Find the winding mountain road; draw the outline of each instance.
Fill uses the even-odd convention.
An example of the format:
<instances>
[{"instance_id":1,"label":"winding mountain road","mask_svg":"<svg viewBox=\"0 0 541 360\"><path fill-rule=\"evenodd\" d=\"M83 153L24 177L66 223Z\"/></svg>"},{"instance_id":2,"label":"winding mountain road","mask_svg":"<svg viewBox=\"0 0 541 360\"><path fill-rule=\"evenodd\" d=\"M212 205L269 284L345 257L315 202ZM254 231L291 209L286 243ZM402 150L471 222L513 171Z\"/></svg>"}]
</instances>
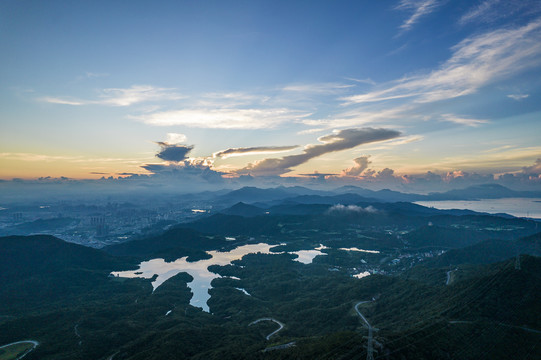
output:
<instances>
[{"instance_id":1,"label":"winding mountain road","mask_svg":"<svg viewBox=\"0 0 541 360\"><path fill-rule=\"evenodd\" d=\"M354 307L357 313L365 323L369 329L371 326L367 320L362 314L359 310L358 307L359 305L370 302L372 301L360 301Z\"/></svg>"},{"instance_id":2,"label":"winding mountain road","mask_svg":"<svg viewBox=\"0 0 541 360\"><path fill-rule=\"evenodd\" d=\"M446 285L449 285L450 283L451 277L451 273L459 269L457 269L456 267L456 269L447 271L446 274L447 274Z\"/></svg>"},{"instance_id":3,"label":"winding mountain road","mask_svg":"<svg viewBox=\"0 0 541 360\"><path fill-rule=\"evenodd\" d=\"M32 348L28 350L16 359L17 360L21 359L36 348L39 344L39 342L34 340L22 340L24 341L19 341L0 346L0 349L8 347L14 345L25 343L32 343L33 345L33 347Z\"/></svg>"},{"instance_id":4,"label":"winding mountain road","mask_svg":"<svg viewBox=\"0 0 541 360\"><path fill-rule=\"evenodd\" d=\"M371 360L374 359L373 354L374 350L373 343L373 330L378 330L372 327L368 321L360 311L359 312L358 306L365 303L372 302L370 301L359 301L354 307L355 310L359 316L364 322L368 329L369 334L368 335L367 356L367 360Z\"/></svg>"},{"instance_id":5,"label":"winding mountain road","mask_svg":"<svg viewBox=\"0 0 541 360\"><path fill-rule=\"evenodd\" d=\"M269 340L271 336L275 335L276 334L283 329L285 325L279 321L275 319L271 318L262 318L254 321L247 326L250 326L256 324L262 321L271 321L277 323L279 326L279 328L268 335L266 336L266 340Z\"/></svg>"}]
</instances>

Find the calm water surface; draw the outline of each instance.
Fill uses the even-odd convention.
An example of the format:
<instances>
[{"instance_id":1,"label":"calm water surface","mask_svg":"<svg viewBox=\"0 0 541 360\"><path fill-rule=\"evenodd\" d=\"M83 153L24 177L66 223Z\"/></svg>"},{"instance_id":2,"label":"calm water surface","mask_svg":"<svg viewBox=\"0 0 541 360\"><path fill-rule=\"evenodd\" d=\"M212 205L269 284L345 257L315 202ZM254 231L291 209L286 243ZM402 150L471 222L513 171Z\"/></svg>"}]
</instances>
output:
<instances>
[{"instance_id":1,"label":"calm water surface","mask_svg":"<svg viewBox=\"0 0 541 360\"><path fill-rule=\"evenodd\" d=\"M479 212L494 213L506 213L518 217L527 217L541 219L541 198L504 198L502 199L483 199L476 201L420 201L414 203L424 206L443 210L458 209L466 209Z\"/></svg>"},{"instance_id":2,"label":"calm water surface","mask_svg":"<svg viewBox=\"0 0 541 360\"><path fill-rule=\"evenodd\" d=\"M155 290L167 280L181 272L186 272L192 276L194 280L188 284L193 294L190 304L194 306L203 308L204 311L209 312L207 301L210 297L208 291L211 287L211 281L221 276L211 272L207 269L210 265L218 265L222 266L230 264L232 261L241 259L244 255L252 253L258 253L270 254L269 249L275 245L261 243L257 244L245 245L234 249L228 252L208 251L212 258L193 262L186 261L187 257L183 257L172 262L167 262L160 258L142 262L137 270L130 271L112 272L114 276L133 278L139 277L149 279L156 275L158 277L152 282L153 290Z\"/></svg>"},{"instance_id":3,"label":"calm water surface","mask_svg":"<svg viewBox=\"0 0 541 360\"><path fill-rule=\"evenodd\" d=\"M187 257L183 257L172 262L167 262L163 259L159 258L143 262L140 264L138 269L129 271L111 272L115 276L130 278L136 278L136 277L149 279L156 275L156 279L152 282L153 290L155 290L168 279L182 272L186 272L192 276L194 280L188 284L193 294L190 304L197 307L201 307L204 311L209 312L209 308L207 302L210 297L208 291L211 287L211 281L221 276L211 272L207 269L211 265L218 265L222 266L230 264L232 261L241 259L245 255L252 253L275 254L279 254L270 252L270 248L276 246L263 243L255 244L240 246L228 252L208 251L212 258L193 262L186 261ZM294 260L306 264L310 264L317 255L328 255L316 249L313 250L303 250L290 253L298 255ZM251 295L244 289L239 288L243 292L247 295ZM229 277L233 279L241 279L234 277Z\"/></svg>"}]
</instances>

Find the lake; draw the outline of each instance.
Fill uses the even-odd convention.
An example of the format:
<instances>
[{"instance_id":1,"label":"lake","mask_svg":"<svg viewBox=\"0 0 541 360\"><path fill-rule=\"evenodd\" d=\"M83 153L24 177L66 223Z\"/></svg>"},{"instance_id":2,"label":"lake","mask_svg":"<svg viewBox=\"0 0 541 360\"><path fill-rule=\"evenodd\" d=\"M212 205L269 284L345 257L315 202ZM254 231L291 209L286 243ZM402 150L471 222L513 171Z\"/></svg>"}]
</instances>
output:
<instances>
[{"instance_id":1,"label":"lake","mask_svg":"<svg viewBox=\"0 0 541 360\"><path fill-rule=\"evenodd\" d=\"M212 265L218 265L223 266L231 264L232 261L241 259L245 255L253 253L272 254L280 254L270 252L270 248L276 246L263 243L240 246L228 252L208 251L212 258L191 262L187 262L187 257L183 257L172 262L167 262L163 259L159 258L142 262L136 270L112 272L114 276L129 278L144 278L149 279L156 275L156 279L152 282L153 291L170 278L182 272L189 274L195 279L187 285L191 290L193 294L190 304L197 307L201 307L204 311L209 312L209 308L207 302L210 297L208 291L211 287L211 281L221 276L211 272L207 268ZM310 264L317 255L327 255L314 248L314 250L302 250L289 253L299 255L295 260L305 264ZM245 294L249 295L243 288L242 290Z\"/></svg>"},{"instance_id":2,"label":"lake","mask_svg":"<svg viewBox=\"0 0 541 360\"><path fill-rule=\"evenodd\" d=\"M541 219L541 198L503 198L501 199L488 199L461 201L453 201L449 200L443 201L421 201L415 202L416 204L443 210L458 209L466 209L480 212L493 213L506 213L518 217L525 217Z\"/></svg>"}]
</instances>

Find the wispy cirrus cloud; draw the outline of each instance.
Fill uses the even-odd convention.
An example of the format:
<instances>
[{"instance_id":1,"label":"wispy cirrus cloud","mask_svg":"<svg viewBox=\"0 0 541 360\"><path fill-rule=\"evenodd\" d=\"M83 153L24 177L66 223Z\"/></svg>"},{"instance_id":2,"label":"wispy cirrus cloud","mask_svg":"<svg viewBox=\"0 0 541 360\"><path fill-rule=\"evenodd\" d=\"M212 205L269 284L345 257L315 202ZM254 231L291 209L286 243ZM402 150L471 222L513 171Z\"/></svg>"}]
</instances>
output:
<instances>
[{"instance_id":1,"label":"wispy cirrus cloud","mask_svg":"<svg viewBox=\"0 0 541 360\"><path fill-rule=\"evenodd\" d=\"M396 9L401 10L413 11L411 15L400 27L401 31L403 32L411 30L413 27L421 18L426 16L436 10L437 7L441 5L441 1L435 0L402 0L396 8Z\"/></svg>"},{"instance_id":2,"label":"wispy cirrus cloud","mask_svg":"<svg viewBox=\"0 0 541 360\"><path fill-rule=\"evenodd\" d=\"M353 81L358 83L362 83L372 85L376 85L376 82L370 78L362 79L355 78L349 77L344 78L347 80Z\"/></svg>"},{"instance_id":3,"label":"wispy cirrus cloud","mask_svg":"<svg viewBox=\"0 0 541 360\"><path fill-rule=\"evenodd\" d=\"M529 94L510 94L506 96L512 99L519 101L525 99L529 97Z\"/></svg>"},{"instance_id":4,"label":"wispy cirrus cloud","mask_svg":"<svg viewBox=\"0 0 541 360\"><path fill-rule=\"evenodd\" d=\"M271 98L267 95L239 92L211 92L203 94L196 99L192 99L192 105L202 108L223 108L244 107L256 104L261 105L266 103Z\"/></svg>"},{"instance_id":5,"label":"wispy cirrus cloud","mask_svg":"<svg viewBox=\"0 0 541 360\"><path fill-rule=\"evenodd\" d=\"M458 124L474 127L477 127L483 124L489 123L489 121L484 119L476 119L458 116L454 114L442 114L441 117L444 121L452 122Z\"/></svg>"},{"instance_id":6,"label":"wispy cirrus cloud","mask_svg":"<svg viewBox=\"0 0 541 360\"><path fill-rule=\"evenodd\" d=\"M240 109L236 108L210 108L208 109L187 109L158 112L131 117L144 123L149 125L160 126L183 126L201 128L232 129L255 129L272 128L285 122L300 121L311 114L284 108L273 108L269 109L255 108Z\"/></svg>"},{"instance_id":7,"label":"wispy cirrus cloud","mask_svg":"<svg viewBox=\"0 0 541 360\"><path fill-rule=\"evenodd\" d=\"M408 136L404 136L397 139L393 139L388 141L364 148L364 151L371 151L388 150L394 148L394 147L412 143L422 141L426 138L421 135L410 135Z\"/></svg>"},{"instance_id":8,"label":"wispy cirrus cloud","mask_svg":"<svg viewBox=\"0 0 541 360\"><path fill-rule=\"evenodd\" d=\"M231 148L224 150L219 151L214 153L213 156L214 158L219 157L223 159L234 156L238 156L260 154L278 153L293 150L299 147L297 144L292 146L267 146L251 147Z\"/></svg>"},{"instance_id":9,"label":"wispy cirrus cloud","mask_svg":"<svg viewBox=\"0 0 541 360\"><path fill-rule=\"evenodd\" d=\"M63 161L78 161L84 158L81 156L67 156L51 155L28 153L21 153L5 152L0 154L0 158L2 158L20 161L35 161L42 162Z\"/></svg>"},{"instance_id":10,"label":"wispy cirrus cloud","mask_svg":"<svg viewBox=\"0 0 541 360\"><path fill-rule=\"evenodd\" d=\"M488 15L492 13L494 8L496 4L500 3L500 0L486 0L474 6L466 13L459 19L459 24L463 24L471 22L476 20L488 18ZM494 16L489 17L494 19Z\"/></svg>"},{"instance_id":11,"label":"wispy cirrus cloud","mask_svg":"<svg viewBox=\"0 0 541 360\"><path fill-rule=\"evenodd\" d=\"M484 0L473 6L459 19L458 24L463 25L476 22L491 23L508 18L517 18L517 15L531 15L541 12L541 3L536 0Z\"/></svg>"},{"instance_id":12,"label":"wispy cirrus cloud","mask_svg":"<svg viewBox=\"0 0 541 360\"><path fill-rule=\"evenodd\" d=\"M309 133L332 129L363 126L370 124L379 124L379 126L386 122L396 120L404 117L407 112L412 108L410 105L404 105L389 108L361 109L351 109L337 113L336 115L321 119L313 119L307 118L302 120L302 124L316 128L314 129L305 130L301 133Z\"/></svg>"},{"instance_id":13,"label":"wispy cirrus cloud","mask_svg":"<svg viewBox=\"0 0 541 360\"><path fill-rule=\"evenodd\" d=\"M313 93L320 94L333 94L338 93L355 86L350 84L332 83L314 83L310 84L303 84L289 85L285 86L282 90L286 92L297 92L305 94L309 94ZM361 79L356 81L361 82Z\"/></svg>"},{"instance_id":14,"label":"wispy cirrus cloud","mask_svg":"<svg viewBox=\"0 0 541 360\"><path fill-rule=\"evenodd\" d=\"M145 102L178 100L185 97L176 92L171 88L159 88L148 85L135 85L129 88L107 88L100 91L97 99L90 100L65 97L54 97L48 96L39 98L38 100L49 103L75 106L88 105L102 105L123 107Z\"/></svg>"},{"instance_id":15,"label":"wispy cirrus cloud","mask_svg":"<svg viewBox=\"0 0 541 360\"><path fill-rule=\"evenodd\" d=\"M100 103L115 106L127 106L143 102L153 101L176 100L184 98L181 94L174 92L175 89L169 88L158 88L151 86L133 86L127 89L117 88L103 89L102 100L99 100Z\"/></svg>"},{"instance_id":16,"label":"wispy cirrus cloud","mask_svg":"<svg viewBox=\"0 0 541 360\"><path fill-rule=\"evenodd\" d=\"M541 20L539 18L525 25L517 28L500 29L465 39L452 48L453 53L451 57L437 69L430 73L406 77L389 83L376 91L351 96L343 98L346 104L378 102L382 101L411 98L418 103L425 103L463 96L474 93L484 86L525 70L539 66L539 57L541 53Z\"/></svg>"},{"instance_id":17,"label":"wispy cirrus cloud","mask_svg":"<svg viewBox=\"0 0 541 360\"><path fill-rule=\"evenodd\" d=\"M92 158L81 156L73 156L53 155L29 153L9 152L0 153L0 158L19 161L32 162L55 162L57 161L73 163L109 163L118 162L124 164L139 164L144 158L139 159L131 158Z\"/></svg>"},{"instance_id":18,"label":"wispy cirrus cloud","mask_svg":"<svg viewBox=\"0 0 541 360\"><path fill-rule=\"evenodd\" d=\"M87 71L82 75L77 76L75 80L80 81L88 79L100 78L104 77L108 77L109 75L108 73L104 73L90 72Z\"/></svg>"},{"instance_id":19,"label":"wispy cirrus cloud","mask_svg":"<svg viewBox=\"0 0 541 360\"><path fill-rule=\"evenodd\" d=\"M110 75L107 73L102 73L90 72L86 72L84 77L91 78L106 77Z\"/></svg>"},{"instance_id":20,"label":"wispy cirrus cloud","mask_svg":"<svg viewBox=\"0 0 541 360\"><path fill-rule=\"evenodd\" d=\"M45 102L55 104L78 106L89 104L88 103L87 101L67 98L47 97L42 97L38 100Z\"/></svg>"}]
</instances>

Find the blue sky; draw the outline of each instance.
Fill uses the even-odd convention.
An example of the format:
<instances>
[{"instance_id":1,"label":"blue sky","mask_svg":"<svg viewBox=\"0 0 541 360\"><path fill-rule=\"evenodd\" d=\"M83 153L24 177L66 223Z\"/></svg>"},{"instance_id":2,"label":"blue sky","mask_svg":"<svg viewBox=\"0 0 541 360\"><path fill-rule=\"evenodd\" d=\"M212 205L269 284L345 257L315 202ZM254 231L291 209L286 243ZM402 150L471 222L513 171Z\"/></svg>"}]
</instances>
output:
<instances>
[{"instance_id":1,"label":"blue sky","mask_svg":"<svg viewBox=\"0 0 541 360\"><path fill-rule=\"evenodd\" d=\"M0 179L68 176L79 179L167 172L190 180L200 172L226 178L251 177L298 177L324 180L317 173L329 174L325 180L363 184L382 181L404 184L417 177L427 179L436 174L446 183L456 178L495 179L506 173L534 186L539 186L541 116L541 3L537 1L463 1L441 0L353 1L6 1L0 2Z\"/></svg>"}]
</instances>

